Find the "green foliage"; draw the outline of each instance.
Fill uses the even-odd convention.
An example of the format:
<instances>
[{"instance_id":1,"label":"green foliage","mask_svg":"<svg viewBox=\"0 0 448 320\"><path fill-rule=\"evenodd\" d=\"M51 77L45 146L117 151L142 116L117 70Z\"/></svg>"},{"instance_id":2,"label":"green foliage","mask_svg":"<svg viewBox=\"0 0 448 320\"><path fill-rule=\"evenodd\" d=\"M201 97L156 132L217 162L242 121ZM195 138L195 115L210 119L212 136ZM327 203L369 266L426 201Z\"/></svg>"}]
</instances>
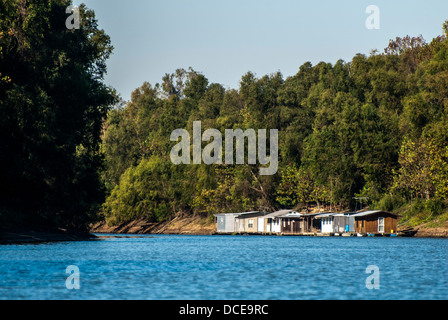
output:
<instances>
[{"instance_id":1,"label":"green foliage","mask_svg":"<svg viewBox=\"0 0 448 320\"><path fill-rule=\"evenodd\" d=\"M297 74L285 79L280 72L258 77L251 71L242 76L238 90L225 88L219 84L209 82L206 76L192 69L178 69L162 78L161 85L145 83L134 91L129 102L119 102L114 91L103 83L107 60L113 49L109 38L98 26L94 13L81 4L81 28L69 30L65 26L65 8L72 3L67 0L43 1L0 0L0 212L2 217L72 229L84 229L95 218L100 207L108 222L114 224L142 217L155 221L166 220L178 212L208 214L225 211L270 210L284 206L294 207L338 203L347 207L353 204L353 197L367 197L370 204L389 210L402 209L405 203L413 203L410 215L419 210L426 216L436 216L445 210L448 188L448 22L443 23L444 34L427 43L421 36L392 39L382 55L375 51L369 56L358 54L348 62L340 60L333 64L321 62L313 66L309 61L299 67ZM279 172L272 176L258 176L259 165L172 165L169 154L173 144L169 136L174 129L184 128L191 132L193 121L202 121L202 128L231 129L279 129Z\"/></svg>"},{"instance_id":2,"label":"green foliage","mask_svg":"<svg viewBox=\"0 0 448 320\"><path fill-rule=\"evenodd\" d=\"M415 226L423 224L431 225L436 226L442 226L446 220L448 212L447 211L447 205L446 201L435 199L428 200L417 198L406 204L401 207L399 211L402 216L402 221L411 226Z\"/></svg>"},{"instance_id":3,"label":"green foliage","mask_svg":"<svg viewBox=\"0 0 448 320\"><path fill-rule=\"evenodd\" d=\"M109 107L115 100L114 91L103 84L103 77L106 71L105 63L113 49L108 36L98 28L94 12L80 5L81 23L80 29L69 30L65 26L65 9L72 1L38 1L0 0L0 204L3 209L13 211L20 215L24 224L36 224L73 229L85 229L88 223L94 218L103 199L104 191L99 178L103 163L99 146L102 123Z\"/></svg>"},{"instance_id":4,"label":"green foliage","mask_svg":"<svg viewBox=\"0 0 448 320\"><path fill-rule=\"evenodd\" d=\"M383 210L391 212L395 211L404 205L404 199L400 196L387 194L379 201L374 205L375 209Z\"/></svg>"},{"instance_id":5,"label":"green foliage","mask_svg":"<svg viewBox=\"0 0 448 320\"><path fill-rule=\"evenodd\" d=\"M404 140L399 156L400 169L395 174L394 183L391 190L410 198L414 197L423 198L428 200L434 198L440 200L446 199L448 195L448 146L438 146L433 138L423 136L416 142L409 140Z\"/></svg>"},{"instance_id":6,"label":"green foliage","mask_svg":"<svg viewBox=\"0 0 448 320\"><path fill-rule=\"evenodd\" d=\"M176 212L179 208L179 200L182 190L176 178L176 169L174 165L167 161L156 156L152 156L148 159L143 159L136 167L131 167L124 172L120 178L120 183L115 186L110 195L103 206L106 220L110 224L116 224L130 221L137 218L146 218L152 221L162 221L170 217L170 214Z\"/></svg>"},{"instance_id":7,"label":"green foliage","mask_svg":"<svg viewBox=\"0 0 448 320\"><path fill-rule=\"evenodd\" d=\"M205 76L191 69L180 69L163 77L161 85L152 86L146 83L134 92L131 100L123 108L111 111L108 116L103 142L107 166L103 177L112 192L105 205L109 220L118 222L131 217L143 216L160 220L180 210L193 213L206 214L247 210L268 210L280 207L295 207L328 204L354 205L353 196L362 197L375 207L387 210L399 210L412 198L425 196L427 207L419 208L430 215L440 211L440 202L448 197L447 161L448 131L448 99L448 42L443 35L428 43L421 37L407 37L393 39L382 54L374 53L368 57L359 53L349 62L339 61L335 64L321 62L314 66L308 62L299 67L297 74L284 80L279 72L259 77L250 71L241 77L239 90L225 89L219 84L209 82ZM157 155L161 159L167 159L173 143L168 140L171 131L177 128L185 128L191 132L192 122L202 120L202 128L217 128L223 133L225 129L240 128L265 129L274 128L279 130L279 172L273 176L257 176L257 165L181 165L170 169L162 175L150 174L155 168L140 174L141 166L148 168L147 160ZM144 193L160 183L163 176L168 188L164 192L181 194L175 200L157 193L152 198ZM174 178L168 171L177 172Z\"/></svg>"},{"instance_id":8,"label":"green foliage","mask_svg":"<svg viewBox=\"0 0 448 320\"><path fill-rule=\"evenodd\" d=\"M446 207L444 201L443 201L439 199L430 199L432 200L425 201L425 208L428 213L432 216L436 216L441 214Z\"/></svg>"},{"instance_id":9,"label":"green foliage","mask_svg":"<svg viewBox=\"0 0 448 320\"><path fill-rule=\"evenodd\" d=\"M226 166L222 166L212 170L214 184L210 187L205 187L197 186L197 192L193 199L192 208L201 213L211 214L225 210L232 211L248 211L256 208L254 201L259 195L254 194L255 188L249 184L251 179L247 176L249 168L243 167L238 169ZM201 172L200 176L204 177Z\"/></svg>"}]
</instances>

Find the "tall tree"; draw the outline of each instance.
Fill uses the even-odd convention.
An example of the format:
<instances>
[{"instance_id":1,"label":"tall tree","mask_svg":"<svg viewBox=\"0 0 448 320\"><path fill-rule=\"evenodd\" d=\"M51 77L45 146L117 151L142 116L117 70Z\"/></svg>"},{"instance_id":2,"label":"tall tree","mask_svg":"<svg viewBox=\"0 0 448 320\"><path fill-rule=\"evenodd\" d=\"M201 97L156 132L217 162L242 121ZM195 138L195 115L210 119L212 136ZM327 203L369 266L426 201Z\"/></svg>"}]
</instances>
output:
<instances>
[{"instance_id":1,"label":"tall tree","mask_svg":"<svg viewBox=\"0 0 448 320\"><path fill-rule=\"evenodd\" d=\"M19 212L16 218L24 223L32 221L49 225L82 230L95 214L103 196L99 176L102 160L99 148L101 127L109 106L115 101L114 91L102 82L106 69L106 61L113 49L108 36L98 27L94 12L81 5L79 9L81 20L80 29L68 29L65 22L68 16L65 12L71 1L1 0L0 6L0 108L0 203L5 212Z\"/></svg>"}]
</instances>

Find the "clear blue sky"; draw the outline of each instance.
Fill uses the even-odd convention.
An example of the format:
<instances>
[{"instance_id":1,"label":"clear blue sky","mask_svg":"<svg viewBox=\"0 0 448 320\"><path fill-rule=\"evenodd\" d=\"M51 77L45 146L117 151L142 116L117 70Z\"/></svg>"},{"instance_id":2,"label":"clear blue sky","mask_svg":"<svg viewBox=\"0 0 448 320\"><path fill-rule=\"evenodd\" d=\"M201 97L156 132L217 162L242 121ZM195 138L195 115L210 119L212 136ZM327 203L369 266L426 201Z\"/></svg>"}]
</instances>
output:
<instances>
[{"instance_id":1,"label":"clear blue sky","mask_svg":"<svg viewBox=\"0 0 448 320\"><path fill-rule=\"evenodd\" d=\"M96 13L100 26L110 37L115 48L113 56L108 60L108 74L104 80L118 90L124 100L128 100L132 91L146 81L152 84L159 82L165 73L172 73L178 68L192 68L202 73L212 82L219 83L228 88L238 88L241 77L248 71L254 72L258 77L279 71L286 77L294 75L304 62L311 61L313 65L321 61L335 63L339 58L349 62L355 54L362 53L368 55L372 49L384 50L390 39L404 35L416 36L422 34L427 41L442 33L442 24L448 17L448 0L387 0L343 0L333 1L315 0L311 1L289 0L140 0L74 0L75 6L84 3ZM366 7L372 4L380 8L380 30L370 30L365 27L365 21L369 15L365 13Z\"/></svg>"}]
</instances>

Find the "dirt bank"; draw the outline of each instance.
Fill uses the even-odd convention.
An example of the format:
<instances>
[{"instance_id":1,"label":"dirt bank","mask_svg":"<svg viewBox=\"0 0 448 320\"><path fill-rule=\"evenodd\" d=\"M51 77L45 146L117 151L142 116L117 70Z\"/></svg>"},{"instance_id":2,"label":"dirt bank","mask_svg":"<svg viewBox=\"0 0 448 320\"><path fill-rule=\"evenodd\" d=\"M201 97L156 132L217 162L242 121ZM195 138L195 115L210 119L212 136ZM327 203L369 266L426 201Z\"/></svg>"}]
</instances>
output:
<instances>
[{"instance_id":1,"label":"dirt bank","mask_svg":"<svg viewBox=\"0 0 448 320\"><path fill-rule=\"evenodd\" d=\"M448 238L448 221L441 226L437 227L428 227L427 224L424 224L414 227L415 230L417 230L415 237L425 237L444 238Z\"/></svg>"},{"instance_id":2,"label":"dirt bank","mask_svg":"<svg viewBox=\"0 0 448 320\"><path fill-rule=\"evenodd\" d=\"M212 222L208 219L200 216L179 215L169 221L163 222L151 222L145 219L140 219L136 220L116 226L109 226L104 222L100 222L93 225L90 231L94 233L109 233L132 234L181 234L204 235L208 235L213 234L216 230L216 223ZM448 225L440 227L429 227L426 225L420 225L411 229L416 230L414 237L423 237L448 238Z\"/></svg>"},{"instance_id":3,"label":"dirt bank","mask_svg":"<svg viewBox=\"0 0 448 320\"><path fill-rule=\"evenodd\" d=\"M442 228L420 228L415 235L415 237L424 237L443 238L448 238L448 229Z\"/></svg>"},{"instance_id":4,"label":"dirt bank","mask_svg":"<svg viewBox=\"0 0 448 320\"><path fill-rule=\"evenodd\" d=\"M204 235L211 235L216 229L215 223L211 222L206 218L198 216L178 215L169 221L163 222L151 222L145 219L140 219L136 220L116 226L109 226L104 222L100 222L93 225L90 231L94 233L115 233L146 234L181 234Z\"/></svg>"}]
</instances>

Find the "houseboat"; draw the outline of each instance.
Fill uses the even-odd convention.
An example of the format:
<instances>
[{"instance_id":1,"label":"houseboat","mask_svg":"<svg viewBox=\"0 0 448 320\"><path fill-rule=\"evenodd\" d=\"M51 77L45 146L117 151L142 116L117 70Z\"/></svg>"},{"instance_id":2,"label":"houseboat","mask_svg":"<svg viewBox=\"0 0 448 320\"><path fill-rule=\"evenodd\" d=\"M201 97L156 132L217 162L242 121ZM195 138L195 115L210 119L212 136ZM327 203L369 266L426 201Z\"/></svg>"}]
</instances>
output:
<instances>
[{"instance_id":1,"label":"houseboat","mask_svg":"<svg viewBox=\"0 0 448 320\"><path fill-rule=\"evenodd\" d=\"M396 214L381 210L372 210L368 211L360 212L350 215L354 218L354 228L356 233L360 235L367 235L371 236L380 235L388 235L397 233L397 225L398 215Z\"/></svg>"},{"instance_id":2,"label":"houseboat","mask_svg":"<svg viewBox=\"0 0 448 320\"><path fill-rule=\"evenodd\" d=\"M217 225L217 233L222 234L264 234L287 235L308 235L329 236L333 235L350 236L354 235L361 236L393 235L397 234L397 221L398 215L386 211L378 210L373 210L360 212L340 213L334 213L330 212L324 213L303 214L293 210L280 210L270 213L259 211L254 211L238 213L225 213L215 214Z\"/></svg>"},{"instance_id":3,"label":"houseboat","mask_svg":"<svg viewBox=\"0 0 448 320\"><path fill-rule=\"evenodd\" d=\"M258 218L263 216L267 214L267 213L260 211L248 211L250 212L234 213L224 213L214 214L217 224L217 233L225 234L242 233L255 233L259 232L258 222Z\"/></svg>"},{"instance_id":4,"label":"houseboat","mask_svg":"<svg viewBox=\"0 0 448 320\"><path fill-rule=\"evenodd\" d=\"M336 213L322 213L315 216L315 219L319 219L321 222L321 229L319 234L317 235L330 235L334 234L333 224L334 218L334 214Z\"/></svg>"},{"instance_id":5,"label":"houseboat","mask_svg":"<svg viewBox=\"0 0 448 320\"><path fill-rule=\"evenodd\" d=\"M263 228L261 228L261 233L266 234L280 234L282 231L282 218L280 217L296 212L292 210L279 210L274 212L273 212L263 216L259 218L259 225L263 225Z\"/></svg>"}]
</instances>

